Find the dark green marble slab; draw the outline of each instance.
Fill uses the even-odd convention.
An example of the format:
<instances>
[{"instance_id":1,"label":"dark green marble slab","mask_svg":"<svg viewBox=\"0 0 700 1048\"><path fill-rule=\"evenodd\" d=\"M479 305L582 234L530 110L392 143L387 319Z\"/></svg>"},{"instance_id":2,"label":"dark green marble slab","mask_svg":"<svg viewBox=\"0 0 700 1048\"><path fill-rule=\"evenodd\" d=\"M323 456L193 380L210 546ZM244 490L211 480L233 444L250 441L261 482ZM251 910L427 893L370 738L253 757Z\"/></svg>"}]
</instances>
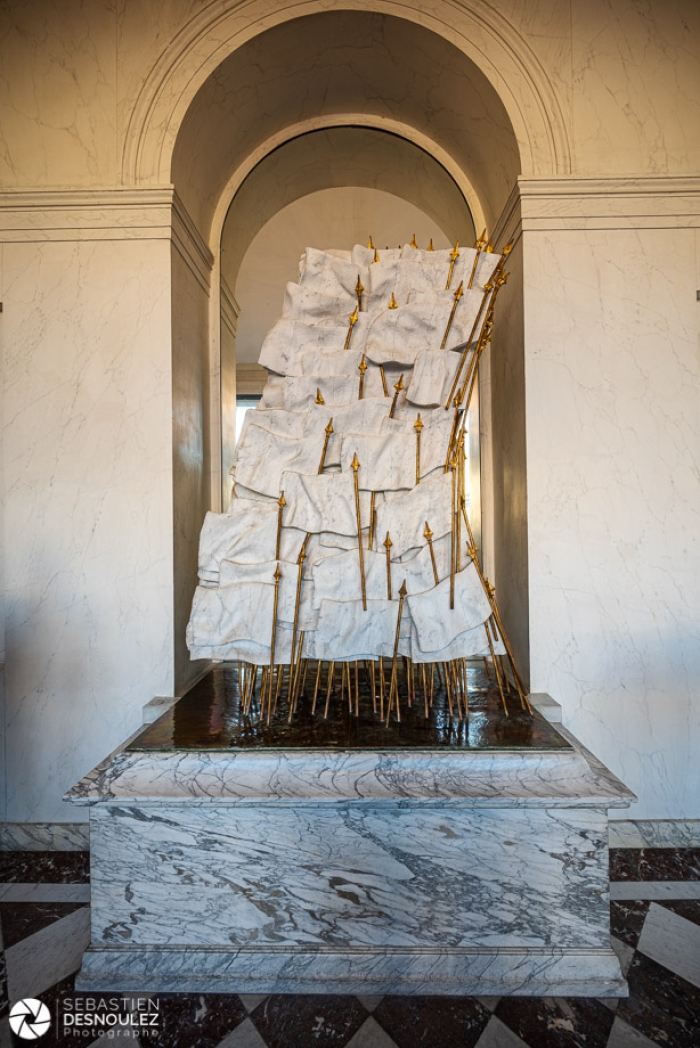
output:
<instances>
[{"instance_id":1,"label":"dark green marble slab","mask_svg":"<svg viewBox=\"0 0 700 1048\"><path fill-rule=\"evenodd\" d=\"M468 669L469 717L460 721L450 717L444 690L435 687L431 715L425 719L421 692L413 708L408 708L404 681L401 687L401 723L393 717L388 726L373 712L371 694L360 674L360 716L349 713L347 700L341 703L338 677L327 720L323 715L326 689L321 689L315 715L311 713L315 666L310 666L305 693L300 699L297 712L289 724L287 701L281 701L269 725L260 719L255 708L245 717L241 711L236 664L223 664L213 669L163 716L146 728L127 749L155 751L278 749L399 750L403 749L520 750L571 750L570 744L536 711L533 717L522 711L516 695L508 698L509 717L504 713L498 691L479 664Z\"/></svg>"}]
</instances>

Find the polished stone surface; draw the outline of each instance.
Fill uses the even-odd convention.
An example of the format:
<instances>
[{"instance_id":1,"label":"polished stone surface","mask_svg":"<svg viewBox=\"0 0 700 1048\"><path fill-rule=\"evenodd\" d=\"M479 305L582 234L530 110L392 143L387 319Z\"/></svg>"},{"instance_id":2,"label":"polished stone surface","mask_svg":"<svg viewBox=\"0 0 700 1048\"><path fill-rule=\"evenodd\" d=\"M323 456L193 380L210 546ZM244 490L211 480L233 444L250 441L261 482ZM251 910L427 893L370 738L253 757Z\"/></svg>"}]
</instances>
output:
<instances>
[{"instance_id":1,"label":"polished stone surface","mask_svg":"<svg viewBox=\"0 0 700 1048\"><path fill-rule=\"evenodd\" d=\"M644 926L649 904L632 902L612 905L613 934L628 942L630 993L629 999L596 1001L575 997L519 998L483 997L436 997L311 995L159 994L163 1019L159 1038L148 1041L164 1048L407 1048L641 1048L689 1048L700 1042L700 1013L696 988L663 964L644 955L645 945L653 941L659 921ZM61 955L55 952L52 982L44 991L35 980L44 974L28 951L8 951L8 960L14 984L22 978L22 964L27 986L57 1014L65 997L75 996L75 971L61 979ZM62 944L62 954L78 964L75 936L80 930L66 926L57 910L52 924L54 945ZM697 903L670 899L658 908L697 926ZM7 997L1 992L5 958L0 948L0 1043L11 1044L7 1020ZM686 924L675 925L670 948L681 957L692 944ZM56 1038L52 1032L45 1039L49 1048L67 1048L78 1041ZM26 891L43 889L49 893L66 885L24 885ZM29 901L25 928L29 930L34 903ZM630 910L634 910L634 933L628 935ZM16 883L8 885L15 892L23 887ZM26 921L19 915L18 929Z\"/></svg>"},{"instance_id":2,"label":"polished stone surface","mask_svg":"<svg viewBox=\"0 0 700 1048\"><path fill-rule=\"evenodd\" d=\"M160 751L236 749L423 749L446 748L457 750L571 750L571 744L542 715L523 712L517 697L508 696L508 717L504 713L495 681L490 680L481 664L470 663L468 671L469 717L460 721L450 717L444 688L435 677L434 704L427 719L424 714L423 699L420 690L412 707L407 706L405 680L401 680L401 723L392 718L388 726L373 710L370 686L361 666L358 675L360 690L359 716L349 713L347 699L341 701L339 667L327 719L323 714L328 666L324 666L316 714L311 714L316 664L310 663L305 689L296 715L288 724L288 704L281 702L269 726L255 707L250 715L242 714L236 664L224 664L215 668L169 710L133 740L127 749Z\"/></svg>"}]
</instances>

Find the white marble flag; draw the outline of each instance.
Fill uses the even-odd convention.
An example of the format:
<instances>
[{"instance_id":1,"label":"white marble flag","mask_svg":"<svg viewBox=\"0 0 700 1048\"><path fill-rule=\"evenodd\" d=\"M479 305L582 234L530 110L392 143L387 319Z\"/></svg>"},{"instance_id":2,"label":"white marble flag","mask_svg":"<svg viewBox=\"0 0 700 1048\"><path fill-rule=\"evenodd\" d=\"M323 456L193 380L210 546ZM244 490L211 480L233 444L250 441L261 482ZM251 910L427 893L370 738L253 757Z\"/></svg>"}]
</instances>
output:
<instances>
[{"instance_id":1,"label":"white marble flag","mask_svg":"<svg viewBox=\"0 0 700 1048\"><path fill-rule=\"evenodd\" d=\"M428 478L410 491L379 507L377 514L377 539L382 543L388 530L393 544L392 553L396 557L413 548L422 547L425 543L424 532L426 519L437 540L451 530L452 510L452 479L450 473L443 473Z\"/></svg>"},{"instance_id":2,"label":"white marble flag","mask_svg":"<svg viewBox=\"0 0 700 1048\"><path fill-rule=\"evenodd\" d=\"M328 532L346 536L357 535L357 522L353 476L343 473L306 476L295 473L285 473L283 482L287 505L285 509L285 524L289 527L312 533ZM363 524L369 525L369 492L360 492L360 505Z\"/></svg>"},{"instance_id":3,"label":"white marble flag","mask_svg":"<svg viewBox=\"0 0 700 1048\"><path fill-rule=\"evenodd\" d=\"M433 589L419 594L411 595L407 598L417 635L417 647L425 654L442 650L452 643L457 636L473 629L490 616L490 606L473 563L469 561L466 567L456 574L454 608L450 610L450 580L449 576Z\"/></svg>"},{"instance_id":4,"label":"white marble flag","mask_svg":"<svg viewBox=\"0 0 700 1048\"><path fill-rule=\"evenodd\" d=\"M268 496L278 497L283 489L282 476L285 471L317 475L323 446L323 439L317 436L294 439L270 432L258 426L253 425L248 427L239 442L233 468L236 482Z\"/></svg>"},{"instance_id":5,"label":"white marble flag","mask_svg":"<svg viewBox=\"0 0 700 1048\"><path fill-rule=\"evenodd\" d=\"M367 600L367 610L363 609L361 600L337 601L323 600L320 606L317 630L310 636L308 648L309 656L330 661L371 659L378 657L392 658L398 611L398 601Z\"/></svg>"}]
</instances>

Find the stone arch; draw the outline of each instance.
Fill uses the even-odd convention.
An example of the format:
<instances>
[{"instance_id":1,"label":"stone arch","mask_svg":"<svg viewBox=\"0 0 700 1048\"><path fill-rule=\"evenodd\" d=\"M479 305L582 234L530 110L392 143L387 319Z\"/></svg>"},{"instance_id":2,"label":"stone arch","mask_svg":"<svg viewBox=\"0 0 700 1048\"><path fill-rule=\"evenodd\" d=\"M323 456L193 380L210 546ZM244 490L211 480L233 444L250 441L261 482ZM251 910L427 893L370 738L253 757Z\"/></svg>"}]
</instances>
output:
<instances>
[{"instance_id":1,"label":"stone arch","mask_svg":"<svg viewBox=\"0 0 700 1048\"><path fill-rule=\"evenodd\" d=\"M396 3L392 0L344 0L342 11L388 15L425 29L450 42L478 69L503 103L515 135L521 157L523 175L567 174L571 168L570 149L558 98L538 58L516 29L495 10L469 0L439 5L431 12L415 2ZM150 71L137 97L126 133L121 170L125 184L148 185L168 183L178 133L197 91L228 56L261 33L290 20L327 11L324 0L304 0L297 4L271 9L266 0L256 0L246 5L212 3L189 20Z\"/></svg>"}]
</instances>

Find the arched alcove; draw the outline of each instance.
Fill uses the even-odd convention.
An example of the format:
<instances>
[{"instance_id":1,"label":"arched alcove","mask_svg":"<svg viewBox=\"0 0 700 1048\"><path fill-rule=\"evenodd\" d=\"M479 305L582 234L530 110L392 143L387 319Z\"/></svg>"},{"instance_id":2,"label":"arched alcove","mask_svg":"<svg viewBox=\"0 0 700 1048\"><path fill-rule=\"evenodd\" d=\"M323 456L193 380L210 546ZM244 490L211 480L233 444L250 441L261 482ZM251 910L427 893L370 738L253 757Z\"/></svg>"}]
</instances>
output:
<instances>
[{"instance_id":1,"label":"arched alcove","mask_svg":"<svg viewBox=\"0 0 700 1048\"><path fill-rule=\"evenodd\" d=\"M221 388L226 378L227 334L219 320L223 311L235 329L234 275L257 232L292 202L324 189L359 186L387 192L416 206L452 239L473 237L473 216L493 230L520 172L523 145L531 168L533 142L514 130L511 96L492 69L493 54L488 58L455 29L441 24L429 29L413 8L400 18L374 3L375 10L337 10L319 13L313 4L299 7L309 14L229 38L217 44L217 65L203 52L214 43L205 30L188 53L191 70L159 133L162 157L171 150L170 176L185 213L215 257L211 286L197 285L173 252L173 385L175 392L175 631L182 635L196 576L197 535L205 509L221 500L222 482ZM502 403L504 380L512 399L502 436L491 422L486 423L485 470L488 478L509 476L516 504L523 506L524 464L524 383L521 372L508 362L495 397ZM485 490L491 563L498 557L499 531ZM521 297L516 296L510 328L515 355L523 351L517 333L522 326ZM142 136L138 154L142 166L153 143L154 128ZM510 533L525 522L520 510L508 516ZM160 87L152 99L151 119L164 99ZM492 447L501 447L509 462L493 462ZM494 85L496 81L509 96L509 109ZM512 46L512 28L498 46ZM532 83L522 97L533 104ZM526 599L516 611L526 618ZM473 58L482 57L488 77ZM174 120L178 125L177 135L169 139ZM486 36L495 48L492 28ZM493 390L485 373L485 391ZM526 626L516 635L527 638Z\"/></svg>"}]
</instances>

